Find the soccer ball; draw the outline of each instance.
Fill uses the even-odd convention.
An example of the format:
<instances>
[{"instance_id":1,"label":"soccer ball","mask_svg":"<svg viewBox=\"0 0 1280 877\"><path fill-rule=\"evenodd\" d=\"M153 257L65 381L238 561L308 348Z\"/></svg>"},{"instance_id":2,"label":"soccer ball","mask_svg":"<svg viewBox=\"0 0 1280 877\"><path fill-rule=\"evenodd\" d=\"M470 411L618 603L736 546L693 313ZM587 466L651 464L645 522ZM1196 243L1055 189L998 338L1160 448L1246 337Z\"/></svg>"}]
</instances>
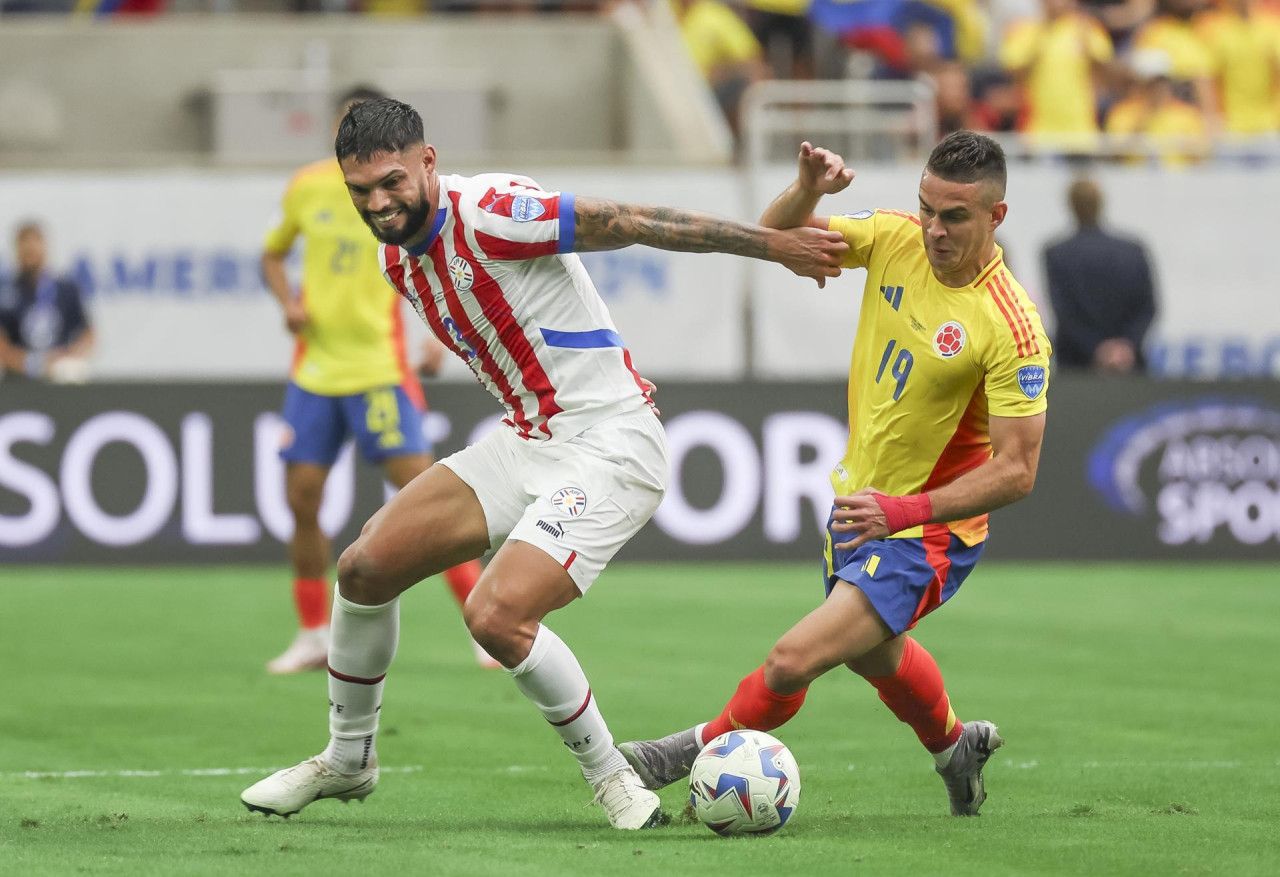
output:
<instances>
[{"instance_id":1,"label":"soccer ball","mask_svg":"<svg viewBox=\"0 0 1280 877\"><path fill-rule=\"evenodd\" d=\"M710 741L693 762L690 777L690 801L696 815L710 829L723 836L772 833L782 827L792 815L798 803L801 789L798 767L794 758L785 745L765 732L742 730L721 735Z\"/></svg>"}]
</instances>

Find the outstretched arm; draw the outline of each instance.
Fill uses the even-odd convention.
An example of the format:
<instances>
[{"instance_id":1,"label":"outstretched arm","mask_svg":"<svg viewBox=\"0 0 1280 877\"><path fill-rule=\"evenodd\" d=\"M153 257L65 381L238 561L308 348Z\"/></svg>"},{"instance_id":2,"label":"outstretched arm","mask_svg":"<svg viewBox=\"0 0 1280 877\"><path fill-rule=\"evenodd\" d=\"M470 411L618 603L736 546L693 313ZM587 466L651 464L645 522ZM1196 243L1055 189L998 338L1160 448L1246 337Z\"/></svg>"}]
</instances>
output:
<instances>
[{"instance_id":1,"label":"outstretched arm","mask_svg":"<svg viewBox=\"0 0 1280 877\"><path fill-rule=\"evenodd\" d=\"M698 212L666 207L635 205L578 196L575 200L574 250L581 252L611 250L637 244L678 252L720 252L777 262L799 275L814 278L821 287L827 277L839 276L841 262L849 247L839 233L801 227L785 231L741 223Z\"/></svg>"},{"instance_id":2,"label":"outstretched arm","mask_svg":"<svg viewBox=\"0 0 1280 877\"><path fill-rule=\"evenodd\" d=\"M815 217L814 211L823 195L837 193L847 188L854 177L854 171L845 167L841 156L824 148L814 147L807 141L802 143L798 159L798 176L766 209L760 220L762 226L779 229L807 226L824 229L828 227L827 217Z\"/></svg>"}]
</instances>

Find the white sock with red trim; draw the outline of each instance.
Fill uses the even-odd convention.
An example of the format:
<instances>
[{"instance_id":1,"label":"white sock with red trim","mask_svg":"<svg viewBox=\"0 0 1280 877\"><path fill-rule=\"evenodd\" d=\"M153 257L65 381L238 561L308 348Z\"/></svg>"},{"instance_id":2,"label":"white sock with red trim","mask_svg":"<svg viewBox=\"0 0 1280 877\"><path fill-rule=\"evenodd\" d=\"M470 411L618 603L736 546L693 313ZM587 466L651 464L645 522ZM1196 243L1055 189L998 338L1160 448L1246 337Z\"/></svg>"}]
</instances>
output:
<instances>
[{"instance_id":1,"label":"white sock with red trim","mask_svg":"<svg viewBox=\"0 0 1280 877\"><path fill-rule=\"evenodd\" d=\"M614 745L613 737L603 719L586 677L573 653L559 637L541 624L529 655L516 667L508 671L519 689L543 714L578 761L585 779L593 785L613 773L626 767L626 761Z\"/></svg>"},{"instance_id":2,"label":"white sock with red trim","mask_svg":"<svg viewBox=\"0 0 1280 877\"><path fill-rule=\"evenodd\" d=\"M374 740L376 734L386 673L395 655L399 631L398 599L376 606L366 606L347 601L336 589L331 621L331 639L328 662L329 668L330 742L323 755L331 767L342 773L355 773L377 762Z\"/></svg>"}]
</instances>

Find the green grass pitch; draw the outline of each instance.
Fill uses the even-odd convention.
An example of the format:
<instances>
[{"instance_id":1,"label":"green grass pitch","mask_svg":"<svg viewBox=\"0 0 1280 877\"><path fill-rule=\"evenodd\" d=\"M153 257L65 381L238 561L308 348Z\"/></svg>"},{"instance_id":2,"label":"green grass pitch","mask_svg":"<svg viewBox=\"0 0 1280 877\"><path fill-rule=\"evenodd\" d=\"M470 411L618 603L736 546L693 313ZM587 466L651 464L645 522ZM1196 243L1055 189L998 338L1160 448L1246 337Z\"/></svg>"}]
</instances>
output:
<instances>
[{"instance_id":1,"label":"green grass pitch","mask_svg":"<svg viewBox=\"0 0 1280 877\"><path fill-rule=\"evenodd\" d=\"M364 805L320 801L289 821L247 813L237 794L262 773L233 771L285 766L319 751L327 738L324 676L269 678L261 668L292 633L287 577L284 569L3 569L0 578L0 873L16 875L322 875L337 874L520 875L1148 875L1280 873L1280 699L1276 679L1280 585L1273 567L1228 565L1130 566L989 564L980 567L954 601L916 630L941 663L958 714L997 721L1008 742L987 767L989 799L981 819L953 819L929 758L862 681L841 670L817 682L802 713L779 733L800 761L804 792L794 820L775 837L726 841L691 823L637 834L611 831L556 736L502 673L475 667L456 609L442 585L428 581L405 597L400 653L389 677L379 746L383 783ZM550 622L579 655L618 740L666 733L713 715L770 644L821 595L813 567L798 565L619 565L607 571L586 599ZM676 786L662 794L669 811L679 812L686 790Z\"/></svg>"}]
</instances>

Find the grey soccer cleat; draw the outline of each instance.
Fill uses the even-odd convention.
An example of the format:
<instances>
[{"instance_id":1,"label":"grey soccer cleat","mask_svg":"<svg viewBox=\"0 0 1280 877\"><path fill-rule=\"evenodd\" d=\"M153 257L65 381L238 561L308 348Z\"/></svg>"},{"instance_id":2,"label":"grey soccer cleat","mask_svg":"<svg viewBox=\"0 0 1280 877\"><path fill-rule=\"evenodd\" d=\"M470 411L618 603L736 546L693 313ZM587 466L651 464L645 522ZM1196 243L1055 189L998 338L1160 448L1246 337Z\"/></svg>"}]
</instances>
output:
<instances>
[{"instance_id":1,"label":"grey soccer cleat","mask_svg":"<svg viewBox=\"0 0 1280 877\"><path fill-rule=\"evenodd\" d=\"M935 768L942 777L950 799L951 813L956 816L979 816L979 810L986 798L983 774L983 768L993 752L1004 744L1004 739L1000 737L994 724L988 721L977 720L964 723L963 730L948 766Z\"/></svg>"},{"instance_id":2,"label":"grey soccer cleat","mask_svg":"<svg viewBox=\"0 0 1280 877\"><path fill-rule=\"evenodd\" d=\"M655 791L688 777L694 760L703 748L694 727L656 740L627 742L620 744L618 748L642 780L647 788Z\"/></svg>"}]
</instances>

